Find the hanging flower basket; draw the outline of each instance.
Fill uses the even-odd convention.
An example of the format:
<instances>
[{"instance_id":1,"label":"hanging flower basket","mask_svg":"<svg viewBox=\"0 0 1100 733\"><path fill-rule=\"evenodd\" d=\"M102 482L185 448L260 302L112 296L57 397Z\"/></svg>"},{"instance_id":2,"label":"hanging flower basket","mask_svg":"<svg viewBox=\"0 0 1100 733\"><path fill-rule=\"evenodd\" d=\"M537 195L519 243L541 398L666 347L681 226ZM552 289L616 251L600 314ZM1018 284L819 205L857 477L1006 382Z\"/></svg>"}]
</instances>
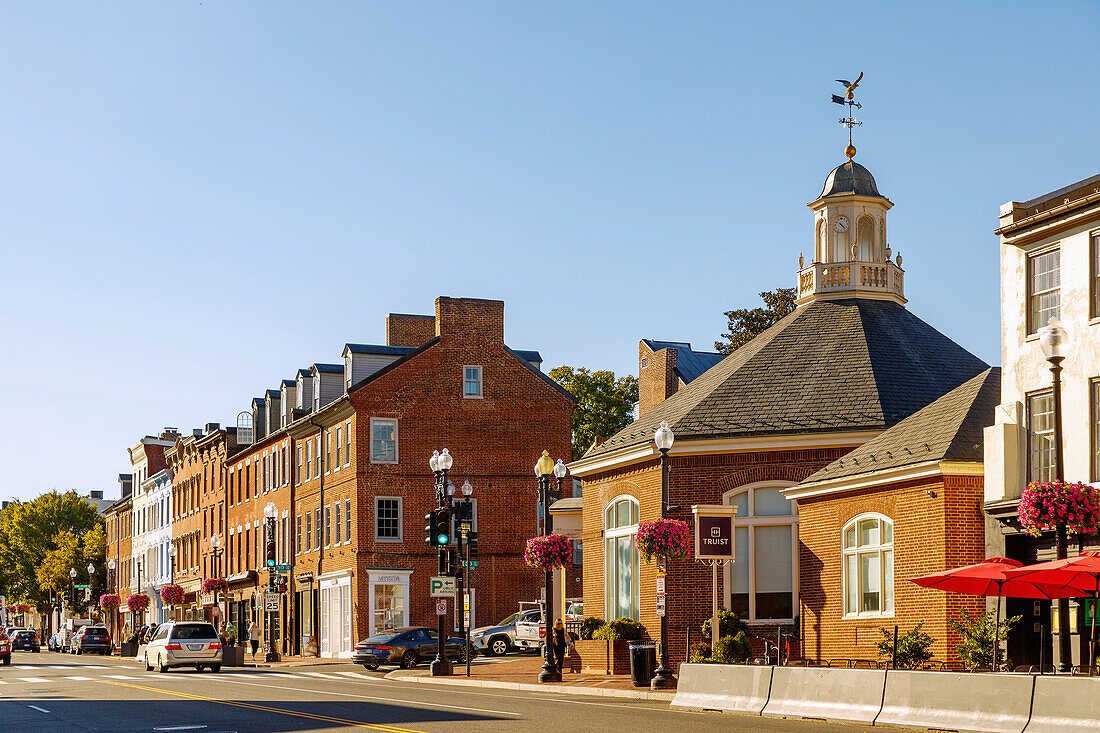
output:
<instances>
[{"instance_id":1,"label":"hanging flower basket","mask_svg":"<svg viewBox=\"0 0 1100 733\"><path fill-rule=\"evenodd\" d=\"M130 611L135 614L139 614L145 611L149 604L150 600L148 595L141 593L136 594L131 594L128 598L126 603Z\"/></svg>"},{"instance_id":2,"label":"hanging flower basket","mask_svg":"<svg viewBox=\"0 0 1100 733\"><path fill-rule=\"evenodd\" d=\"M1045 530L1055 529L1060 524L1065 524L1068 533L1086 533L1095 532L1100 521L1100 491L1082 482L1071 483L1057 480L1043 483L1032 483L1023 491L1018 506L1019 520L1024 531L1031 536L1038 536Z\"/></svg>"},{"instance_id":3,"label":"hanging flower basket","mask_svg":"<svg viewBox=\"0 0 1100 733\"><path fill-rule=\"evenodd\" d=\"M107 611L113 610L118 608L120 604L120 597L116 594L112 593L102 594L99 600L99 604L101 608Z\"/></svg>"},{"instance_id":4,"label":"hanging flower basket","mask_svg":"<svg viewBox=\"0 0 1100 733\"><path fill-rule=\"evenodd\" d=\"M636 545L645 563L651 563L655 559L662 560L690 558L692 549L692 539L688 523L678 519L659 518L654 520L639 522L636 538Z\"/></svg>"},{"instance_id":5,"label":"hanging flower basket","mask_svg":"<svg viewBox=\"0 0 1100 733\"><path fill-rule=\"evenodd\" d=\"M204 580L201 589L203 593L222 593L228 591L228 584L224 579L216 578L209 578Z\"/></svg>"},{"instance_id":6,"label":"hanging flower basket","mask_svg":"<svg viewBox=\"0 0 1100 733\"><path fill-rule=\"evenodd\" d=\"M183 603L184 599L184 592L181 586L174 584L169 584L160 588L160 595L163 602L168 605L178 605Z\"/></svg>"},{"instance_id":7,"label":"hanging flower basket","mask_svg":"<svg viewBox=\"0 0 1100 733\"><path fill-rule=\"evenodd\" d=\"M527 565L545 570L549 570L571 564L573 551L571 543L565 535L559 534L551 534L532 538L527 541L525 555L525 560Z\"/></svg>"}]
</instances>

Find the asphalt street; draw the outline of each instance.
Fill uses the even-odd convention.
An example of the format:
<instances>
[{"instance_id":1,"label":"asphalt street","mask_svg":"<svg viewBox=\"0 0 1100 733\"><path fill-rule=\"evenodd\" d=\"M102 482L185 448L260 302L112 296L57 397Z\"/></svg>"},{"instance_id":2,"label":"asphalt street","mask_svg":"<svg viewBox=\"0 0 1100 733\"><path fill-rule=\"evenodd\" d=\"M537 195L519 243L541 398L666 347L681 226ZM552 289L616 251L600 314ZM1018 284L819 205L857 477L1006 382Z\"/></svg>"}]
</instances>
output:
<instances>
[{"instance_id":1,"label":"asphalt street","mask_svg":"<svg viewBox=\"0 0 1100 733\"><path fill-rule=\"evenodd\" d=\"M384 679L385 669L373 673L352 665L311 665L276 669L228 668L217 674L178 670L163 673L145 672L144 666L129 659L62 655L43 651L39 654L15 652L11 666L0 667L0 730L22 733L66 733L75 731L237 733L292 731L339 731L356 728L396 733L474 731L723 731L761 731L765 733L848 733L865 727L704 713L675 712L662 703L598 697L423 684Z\"/></svg>"}]
</instances>

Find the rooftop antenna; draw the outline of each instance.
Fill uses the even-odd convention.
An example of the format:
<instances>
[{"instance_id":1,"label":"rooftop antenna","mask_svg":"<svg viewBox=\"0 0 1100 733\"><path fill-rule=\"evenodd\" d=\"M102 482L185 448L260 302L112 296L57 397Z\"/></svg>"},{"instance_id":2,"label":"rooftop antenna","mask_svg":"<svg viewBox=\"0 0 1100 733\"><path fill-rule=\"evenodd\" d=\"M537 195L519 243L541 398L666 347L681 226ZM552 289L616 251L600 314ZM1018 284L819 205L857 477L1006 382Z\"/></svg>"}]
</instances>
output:
<instances>
[{"instance_id":1,"label":"rooftop antenna","mask_svg":"<svg viewBox=\"0 0 1100 733\"><path fill-rule=\"evenodd\" d=\"M857 152L853 144L852 137L852 128L863 124L854 115L854 109L861 109L861 105L854 99L854 92L863 77L862 71L854 82L841 79L835 80L845 86L844 96L831 94L831 102L848 106L848 116L839 119L839 123L849 129L849 143L844 152L851 162Z\"/></svg>"}]
</instances>

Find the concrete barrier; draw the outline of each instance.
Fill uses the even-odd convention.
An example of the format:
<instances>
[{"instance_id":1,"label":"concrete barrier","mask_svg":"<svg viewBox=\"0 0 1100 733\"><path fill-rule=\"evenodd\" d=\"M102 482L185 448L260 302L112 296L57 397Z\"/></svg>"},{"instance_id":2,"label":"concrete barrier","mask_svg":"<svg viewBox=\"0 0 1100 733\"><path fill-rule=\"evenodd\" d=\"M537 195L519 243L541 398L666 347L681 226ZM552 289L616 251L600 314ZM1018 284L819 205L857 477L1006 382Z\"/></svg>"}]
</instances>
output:
<instances>
[{"instance_id":1,"label":"concrete barrier","mask_svg":"<svg viewBox=\"0 0 1100 733\"><path fill-rule=\"evenodd\" d=\"M995 733L1022 733L1029 720L1034 682L1030 675L986 674L915 671L889 671L886 676L885 693L880 714L874 721L876 725L891 725Z\"/></svg>"},{"instance_id":2,"label":"concrete barrier","mask_svg":"<svg viewBox=\"0 0 1100 733\"><path fill-rule=\"evenodd\" d=\"M705 709L759 715L767 702L774 668L769 666L724 665L714 664L685 664L680 665L676 694L671 704L673 708L700 710Z\"/></svg>"},{"instance_id":3,"label":"concrete barrier","mask_svg":"<svg viewBox=\"0 0 1100 733\"><path fill-rule=\"evenodd\" d=\"M1100 679L1081 677L1071 678L1047 676L1036 676L1030 720L1024 733L1072 733L1078 731L1096 731L1100 725Z\"/></svg>"},{"instance_id":4,"label":"concrete barrier","mask_svg":"<svg viewBox=\"0 0 1100 733\"><path fill-rule=\"evenodd\" d=\"M762 711L762 715L771 717L810 718L872 724L881 709L886 670L870 670L794 667L776 667L773 673L770 698Z\"/></svg>"}]
</instances>

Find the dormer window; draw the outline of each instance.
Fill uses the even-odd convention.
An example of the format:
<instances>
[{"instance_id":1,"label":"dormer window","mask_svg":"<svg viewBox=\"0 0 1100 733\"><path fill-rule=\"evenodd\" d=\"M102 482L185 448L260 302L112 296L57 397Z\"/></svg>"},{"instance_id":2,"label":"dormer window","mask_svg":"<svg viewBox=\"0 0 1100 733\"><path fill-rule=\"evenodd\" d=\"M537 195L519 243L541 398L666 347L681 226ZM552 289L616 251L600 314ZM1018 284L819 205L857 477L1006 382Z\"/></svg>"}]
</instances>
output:
<instances>
[{"instance_id":1,"label":"dormer window","mask_svg":"<svg viewBox=\"0 0 1100 733\"><path fill-rule=\"evenodd\" d=\"M463 367L464 376L463 383L463 398L482 399L482 370L481 366L472 366L468 365Z\"/></svg>"}]
</instances>

